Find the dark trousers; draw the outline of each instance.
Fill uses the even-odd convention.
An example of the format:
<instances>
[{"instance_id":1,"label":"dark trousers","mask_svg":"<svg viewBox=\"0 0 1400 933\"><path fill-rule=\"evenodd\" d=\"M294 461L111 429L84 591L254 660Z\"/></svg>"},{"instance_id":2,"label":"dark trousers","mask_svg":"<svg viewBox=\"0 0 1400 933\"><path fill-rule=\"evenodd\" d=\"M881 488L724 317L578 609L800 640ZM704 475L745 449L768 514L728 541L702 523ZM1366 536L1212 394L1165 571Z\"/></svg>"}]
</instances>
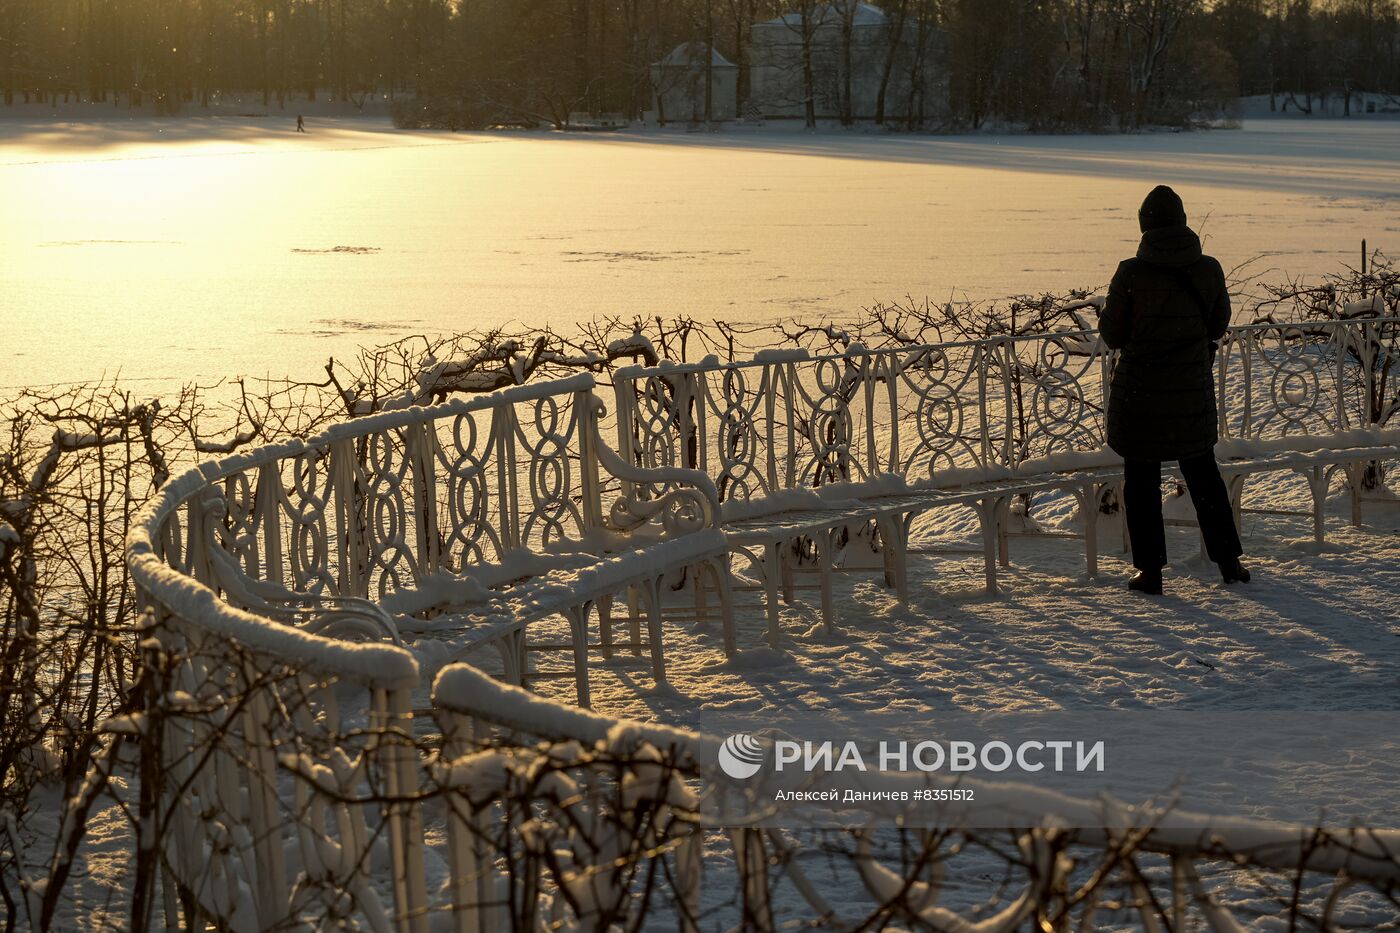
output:
<instances>
[{"instance_id":1,"label":"dark trousers","mask_svg":"<svg viewBox=\"0 0 1400 933\"><path fill-rule=\"evenodd\" d=\"M1160 461L1125 460L1124 502L1134 565L1139 570L1158 570L1166 565L1166 546L1162 510ZM1178 461L1196 512L1208 555L1216 563L1239 557L1243 553L1228 492L1212 452Z\"/></svg>"}]
</instances>

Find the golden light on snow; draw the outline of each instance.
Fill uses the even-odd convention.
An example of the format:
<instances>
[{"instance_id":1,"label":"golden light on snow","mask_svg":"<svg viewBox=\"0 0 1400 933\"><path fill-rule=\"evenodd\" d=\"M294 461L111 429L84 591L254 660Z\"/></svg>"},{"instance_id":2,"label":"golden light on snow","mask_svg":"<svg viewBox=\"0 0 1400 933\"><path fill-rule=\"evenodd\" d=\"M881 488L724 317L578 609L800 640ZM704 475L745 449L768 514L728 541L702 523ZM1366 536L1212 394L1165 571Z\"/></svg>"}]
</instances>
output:
<instances>
[{"instance_id":1,"label":"golden light on snow","mask_svg":"<svg viewBox=\"0 0 1400 933\"><path fill-rule=\"evenodd\" d=\"M0 229L12 354L0 384L39 380L48 371L84 377L119 368L155 375L305 370L308 360L425 330L448 331L519 321L560 326L599 315L678 314L746 320L850 314L880 299L959 293L988 296L1102 285L1136 240L1135 207L1152 183L1173 183L1226 266L1263 252L1289 271L1332 271L1357 252L1361 236L1384 234L1386 197L1400 197L1400 164L1376 154L1400 141L1394 124L1253 124L1245 132L1035 138L833 136L783 132L590 137L532 134L394 133L385 123L309 120L307 135L294 134L295 112L256 120L135 121L31 131L15 124L0 160L0 196L8 221Z\"/></svg>"}]
</instances>

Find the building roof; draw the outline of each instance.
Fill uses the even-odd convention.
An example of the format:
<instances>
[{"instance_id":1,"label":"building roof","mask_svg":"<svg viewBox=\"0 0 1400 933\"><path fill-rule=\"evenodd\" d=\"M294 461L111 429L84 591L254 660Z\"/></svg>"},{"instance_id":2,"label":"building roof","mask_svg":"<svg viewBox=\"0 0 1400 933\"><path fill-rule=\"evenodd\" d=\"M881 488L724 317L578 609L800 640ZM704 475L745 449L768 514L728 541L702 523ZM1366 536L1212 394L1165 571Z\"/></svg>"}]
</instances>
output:
<instances>
[{"instance_id":1,"label":"building roof","mask_svg":"<svg viewBox=\"0 0 1400 933\"><path fill-rule=\"evenodd\" d=\"M854 10L853 23L856 27L885 25L889 23L889 17L880 7L867 3L857 3ZM813 6L808 13L818 25L841 23L843 8L834 3L826 3ZM802 12L793 11L771 20L757 24L759 26L784 26L798 30L802 25Z\"/></svg>"},{"instance_id":2,"label":"building roof","mask_svg":"<svg viewBox=\"0 0 1400 933\"><path fill-rule=\"evenodd\" d=\"M685 68L703 65L706 51L706 43L698 41L693 41L680 44L661 60L655 63L655 67L668 67ZM736 68L716 49L712 49L712 67Z\"/></svg>"}]
</instances>

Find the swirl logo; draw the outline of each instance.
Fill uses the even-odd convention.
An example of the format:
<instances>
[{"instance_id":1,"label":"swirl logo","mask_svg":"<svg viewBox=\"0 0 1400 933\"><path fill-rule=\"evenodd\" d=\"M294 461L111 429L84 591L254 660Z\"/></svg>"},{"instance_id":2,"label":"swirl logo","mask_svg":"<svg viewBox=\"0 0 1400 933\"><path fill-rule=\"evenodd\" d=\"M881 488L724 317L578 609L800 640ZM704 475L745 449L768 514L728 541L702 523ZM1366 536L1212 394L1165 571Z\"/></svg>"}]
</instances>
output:
<instances>
[{"instance_id":1,"label":"swirl logo","mask_svg":"<svg viewBox=\"0 0 1400 933\"><path fill-rule=\"evenodd\" d=\"M764 749L761 743L750 734L738 733L730 736L723 742L718 753L719 764L723 772L730 777L739 780L750 778L760 770L764 760Z\"/></svg>"}]
</instances>

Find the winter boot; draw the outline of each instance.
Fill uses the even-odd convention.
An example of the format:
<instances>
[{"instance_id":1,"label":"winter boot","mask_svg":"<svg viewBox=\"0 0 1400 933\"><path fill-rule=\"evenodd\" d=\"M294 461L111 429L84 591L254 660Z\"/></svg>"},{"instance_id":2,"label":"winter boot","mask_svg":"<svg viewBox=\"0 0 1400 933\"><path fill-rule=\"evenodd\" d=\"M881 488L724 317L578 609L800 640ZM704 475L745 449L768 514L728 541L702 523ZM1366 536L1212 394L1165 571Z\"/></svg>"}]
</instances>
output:
<instances>
[{"instance_id":1,"label":"winter boot","mask_svg":"<svg viewBox=\"0 0 1400 933\"><path fill-rule=\"evenodd\" d=\"M1163 594L1163 586L1161 570L1141 570L1129 580L1128 585L1129 590L1147 595L1154 595L1159 596Z\"/></svg>"},{"instance_id":2,"label":"winter boot","mask_svg":"<svg viewBox=\"0 0 1400 933\"><path fill-rule=\"evenodd\" d=\"M1242 583L1248 583L1251 578L1251 574L1241 563L1238 558L1231 558L1218 564L1225 584Z\"/></svg>"}]
</instances>

